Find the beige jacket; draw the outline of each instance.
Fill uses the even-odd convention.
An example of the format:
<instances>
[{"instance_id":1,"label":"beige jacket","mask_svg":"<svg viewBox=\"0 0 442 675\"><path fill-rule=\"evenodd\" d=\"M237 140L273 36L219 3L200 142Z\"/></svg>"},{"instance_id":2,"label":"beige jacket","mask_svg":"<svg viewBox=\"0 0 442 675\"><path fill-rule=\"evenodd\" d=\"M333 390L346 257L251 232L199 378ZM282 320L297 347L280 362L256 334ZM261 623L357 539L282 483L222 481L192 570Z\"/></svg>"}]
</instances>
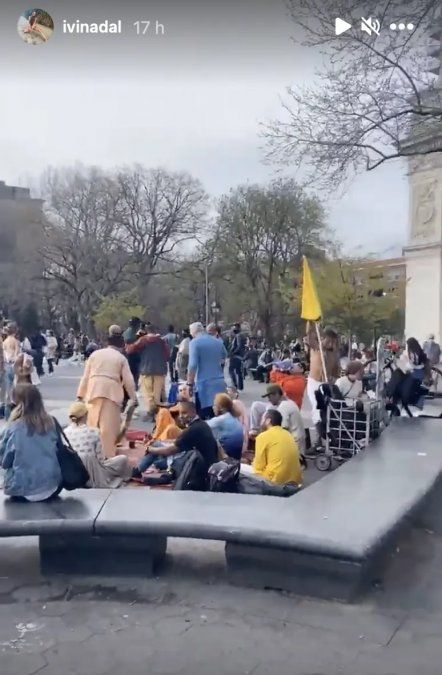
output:
<instances>
[{"instance_id":1,"label":"beige jacket","mask_svg":"<svg viewBox=\"0 0 442 675\"><path fill-rule=\"evenodd\" d=\"M78 388L77 396L84 399L89 402L97 398L106 398L114 402L119 405L123 404L124 392L125 389L130 399L136 399L135 383L127 361L126 357L113 347L107 347L93 352L87 361L84 373Z\"/></svg>"}]
</instances>

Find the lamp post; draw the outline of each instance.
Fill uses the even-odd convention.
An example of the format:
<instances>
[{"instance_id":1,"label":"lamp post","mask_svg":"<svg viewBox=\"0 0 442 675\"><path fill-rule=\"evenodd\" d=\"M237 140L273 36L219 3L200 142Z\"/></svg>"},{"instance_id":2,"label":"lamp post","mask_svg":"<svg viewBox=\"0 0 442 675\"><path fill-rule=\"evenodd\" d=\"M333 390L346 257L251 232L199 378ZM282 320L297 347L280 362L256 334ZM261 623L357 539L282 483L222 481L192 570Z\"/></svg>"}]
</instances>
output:
<instances>
[{"instance_id":1,"label":"lamp post","mask_svg":"<svg viewBox=\"0 0 442 675\"><path fill-rule=\"evenodd\" d=\"M215 325L218 325L218 319L221 308L215 300L211 303L211 311L214 319Z\"/></svg>"},{"instance_id":2,"label":"lamp post","mask_svg":"<svg viewBox=\"0 0 442 675\"><path fill-rule=\"evenodd\" d=\"M208 266L206 263L205 268L205 324L207 328L207 326L209 322L209 275Z\"/></svg>"}]
</instances>

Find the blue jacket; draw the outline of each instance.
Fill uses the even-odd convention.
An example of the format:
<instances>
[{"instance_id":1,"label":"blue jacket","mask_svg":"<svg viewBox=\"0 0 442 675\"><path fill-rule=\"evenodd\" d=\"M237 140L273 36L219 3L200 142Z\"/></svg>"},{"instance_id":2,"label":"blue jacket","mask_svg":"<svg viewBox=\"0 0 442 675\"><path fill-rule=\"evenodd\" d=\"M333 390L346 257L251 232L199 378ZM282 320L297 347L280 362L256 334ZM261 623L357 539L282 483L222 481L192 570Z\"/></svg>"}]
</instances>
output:
<instances>
[{"instance_id":1,"label":"blue jacket","mask_svg":"<svg viewBox=\"0 0 442 675\"><path fill-rule=\"evenodd\" d=\"M216 393L225 392L226 388L223 372L221 364L227 357L227 353L224 345L222 341L204 332L189 342L189 361L188 370L196 373L195 379L196 389L200 402L201 407L204 408L212 406Z\"/></svg>"},{"instance_id":2,"label":"blue jacket","mask_svg":"<svg viewBox=\"0 0 442 675\"><path fill-rule=\"evenodd\" d=\"M2 466L6 471L4 490L5 494L12 496L32 496L52 489L56 490L62 482L61 472L57 456L57 434L55 428L44 434L37 434L29 435L27 426L21 419L9 424L2 434L0 441L0 459Z\"/></svg>"}]
</instances>

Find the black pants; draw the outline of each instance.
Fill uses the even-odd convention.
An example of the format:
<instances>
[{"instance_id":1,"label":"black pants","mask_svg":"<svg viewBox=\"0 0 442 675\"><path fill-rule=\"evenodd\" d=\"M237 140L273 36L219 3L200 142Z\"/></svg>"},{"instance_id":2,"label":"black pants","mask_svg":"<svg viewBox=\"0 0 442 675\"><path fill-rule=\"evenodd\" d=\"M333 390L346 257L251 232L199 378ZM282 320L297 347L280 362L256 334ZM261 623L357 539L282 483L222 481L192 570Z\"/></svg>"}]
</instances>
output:
<instances>
[{"instance_id":1,"label":"black pants","mask_svg":"<svg viewBox=\"0 0 442 675\"><path fill-rule=\"evenodd\" d=\"M268 383L269 381L269 371L268 367L260 365L256 368L256 372L257 378L259 382L264 382Z\"/></svg>"},{"instance_id":2,"label":"black pants","mask_svg":"<svg viewBox=\"0 0 442 675\"><path fill-rule=\"evenodd\" d=\"M169 359L168 363L170 378L172 383L178 382L178 374L175 366L176 360L176 355L174 355Z\"/></svg>"},{"instance_id":3,"label":"black pants","mask_svg":"<svg viewBox=\"0 0 442 675\"><path fill-rule=\"evenodd\" d=\"M237 356L231 356L229 364L229 373L234 387L240 391L244 390L243 371L243 363L241 358Z\"/></svg>"},{"instance_id":4,"label":"black pants","mask_svg":"<svg viewBox=\"0 0 442 675\"><path fill-rule=\"evenodd\" d=\"M199 417L203 420L208 420L213 418L214 416L213 408L211 406L209 407L202 408L201 406L199 397L197 391L195 394L195 398L196 410Z\"/></svg>"},{"instance_id":5,"label":"black pants","mask_svg":"<svg viewBox=\"0 0 442 675\"><path fill-rule=\"evenodd\" d=\"M139 376L140 358L139 354L129 354L127 357L130 369L134 379L135 383L136 390L138 390L139 382Z\"/></svg>"},{"instance_id":6,"label":"black pants","mask_svg":"<svg viewBox=\"0 0 442 675\"><path fill-rule=\"evenodd\" d=\"M33 354L35 369L36 367L37 375L41 376L45 374L43 367L43 352L39 350L35 350Z\"/></svg>"},{"instance_id":7,"label":"black pants","mask_svg":"<svg viewBox=\"0 0 442 675\"><path fill-rule=\"evenodd\" d=\"M53 358L49 358L47 359L48 365L48 370L49 374L53 373L54 371L54 360Z\"/></svg>"}]
</instances>

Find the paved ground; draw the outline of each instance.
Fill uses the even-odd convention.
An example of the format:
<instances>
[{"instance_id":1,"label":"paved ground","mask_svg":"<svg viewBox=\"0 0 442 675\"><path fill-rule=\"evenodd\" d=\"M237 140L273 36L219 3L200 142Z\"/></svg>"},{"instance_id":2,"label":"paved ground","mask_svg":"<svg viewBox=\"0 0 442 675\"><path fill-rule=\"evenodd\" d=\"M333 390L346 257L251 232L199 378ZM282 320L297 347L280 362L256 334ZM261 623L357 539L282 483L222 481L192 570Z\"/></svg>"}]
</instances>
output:
<instances>
[{"instance_id":1,"label":"paved ground","mask_svg":"<svg viewBox=\"0 0 442 675\"><path fill-rule=\"evenodd\" d=\"M377 586L357 605L315 601L277 592L240 589L231 586L224 565L223 545L219 542L170 540L167 566L158 579L144 580L67 578L63 576L47 579L40 576L38 568L38 542L36 538L0 540L0 675L140 675L146 673L205 675L210 673L271 675L440 675L442 671L442 539L427 531L415 530L398 547L383 584ZM49 409L62 420L75 389L78 370L64 365L53 379L45 381L42 387ZM246 403L257 395L256 385L249 386Z\"/></svg>"}]
</instances>

